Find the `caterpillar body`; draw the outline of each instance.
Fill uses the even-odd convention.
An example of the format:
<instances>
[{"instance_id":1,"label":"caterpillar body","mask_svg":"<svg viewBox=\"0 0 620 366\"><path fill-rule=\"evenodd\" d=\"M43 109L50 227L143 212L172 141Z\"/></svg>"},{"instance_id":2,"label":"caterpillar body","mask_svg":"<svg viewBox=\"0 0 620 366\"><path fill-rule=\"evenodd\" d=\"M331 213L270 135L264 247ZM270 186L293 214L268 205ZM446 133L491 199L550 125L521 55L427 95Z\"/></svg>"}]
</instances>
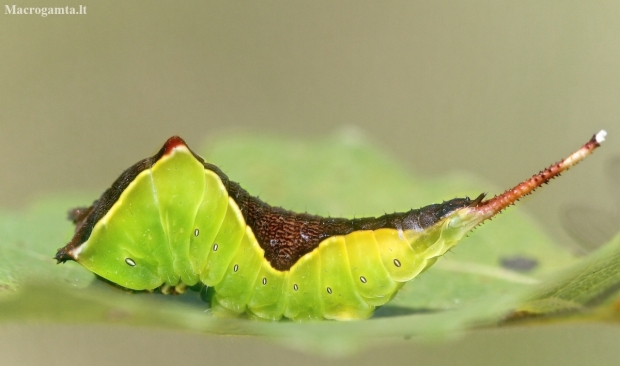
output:
<instances>
[{"instance_id":1,"label":"caterpillar body","mask_svg":"<svg viewBox=\"0 0 620 366\"><path fill-rule=\"evenodd\" d=\"M589 155L604 140L605 132L601 131L573 154L502 194L486 201L483 193L474 199L458 198L406 212L361 219L327 218L306 214L299 214L269 205L250 195L215 166L206 162L191 150L179 136L171 137L155 156L140 161L125 171L91 207L71 210L70 215L76 225L75 234L69 243L57 251L55 258L59 263L74 260L101 277L128 289L149 290L164 286L191 286L200 282L215 289L211 305L216 314L243 314L266 319L361 319L370 317L375 308L388 302L406 282L412 280L456 244L473 228Z\"/></svg>"}]
</instances>

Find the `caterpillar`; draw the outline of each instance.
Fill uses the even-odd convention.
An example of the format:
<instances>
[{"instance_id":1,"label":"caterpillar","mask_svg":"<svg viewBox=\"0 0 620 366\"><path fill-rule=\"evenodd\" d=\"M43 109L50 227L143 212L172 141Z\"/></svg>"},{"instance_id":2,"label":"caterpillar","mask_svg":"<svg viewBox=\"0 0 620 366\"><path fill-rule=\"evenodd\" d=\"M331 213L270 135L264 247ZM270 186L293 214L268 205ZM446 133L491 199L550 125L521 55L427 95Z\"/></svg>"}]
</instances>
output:
<instances>
[{"instance_id":1,"label":"caterpillar","mask_svg":"<svg viewBox=\"0 0 620 366\"><path fill-rule=\"evenodd\" d=\"M334 319L339 320L370 318L376 307L386 304L403 285L433 265L437 259L453 247L473 228L493 216L591 154L604 140L606 132L601 130L576 152L503 193L487 200L484 193L475 198L457 198L405 212L358 219L332 218L296 213L272 206L251 195L217 168L193 152L179 136L170 137L156 155L140 161L125 171L91 206L72 209L69 215L75 225L75 233L67 245L57 251L55 258L59 264L72 259L107 281L132 290L151 290L162 287L180 289L201 283L214 289L211 305L216 314L241 315L272 320Z\"/></svg>"}]
</instances>

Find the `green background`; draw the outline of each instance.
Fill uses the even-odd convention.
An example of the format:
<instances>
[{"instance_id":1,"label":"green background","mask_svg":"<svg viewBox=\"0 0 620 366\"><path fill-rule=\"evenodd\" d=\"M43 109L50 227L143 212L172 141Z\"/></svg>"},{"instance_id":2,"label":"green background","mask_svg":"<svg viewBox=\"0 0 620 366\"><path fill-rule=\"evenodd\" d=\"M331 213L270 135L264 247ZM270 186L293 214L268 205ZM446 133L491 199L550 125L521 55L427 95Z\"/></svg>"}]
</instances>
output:
<instances>
[{"instance_id":1,"label":"green background","mask_svg":"<svg viewBox=\"0 0 620 366\"><path fill-rule=\"evenodd\" d=\"M39 4L48 6L87 5L87 16L9 16L0 11L0 168L0 205L17 210L52 192L100 192L126 167L156 150L172 133L182 135L192 147L230 132L279 134L293 138L328 135L347 126L357 128L412 171L432 175L458 170L470 171L506 188L571 152L602 127L609 131L609 142L592 158L522 204L559 242L576 245L559 225L559 211L569 203L587 203L595 207L612 209L604 173L604 162L620 152L620 37L620 4L611 2L390 2L170 2L88 2ZM4 325L0 328L0 353L5 364L143 364L252 362L256 364L314 363L317 359L254 338L201 336L181 333L126 328ZM619 329L595 324L506 329L476 332L458 341L426 347L403 341L369 350L353 358L329 362L357 364L395 363L472 365L479 364L617 364ZM16 2L16 6L36 6L36 2Z\"/></svg>"}]
</instances>

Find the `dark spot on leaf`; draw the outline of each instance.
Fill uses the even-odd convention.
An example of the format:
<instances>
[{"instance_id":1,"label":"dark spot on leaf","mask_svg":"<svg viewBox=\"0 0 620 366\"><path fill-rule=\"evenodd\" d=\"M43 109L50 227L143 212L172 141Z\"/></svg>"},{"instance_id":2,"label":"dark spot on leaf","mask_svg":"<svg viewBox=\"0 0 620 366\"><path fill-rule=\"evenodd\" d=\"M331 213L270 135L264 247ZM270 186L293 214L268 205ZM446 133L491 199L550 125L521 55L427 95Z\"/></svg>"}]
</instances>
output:
<instances>
[{"instance_id":1,"label":"dark spot on leaf","mask_svg":"<svg viewBox=\"0 0 620 366\"><path fill-rule=\"evenodd\" d=\"M390 305L386 305L378 308L373 315L372 318L381 318L399 316L405 316L415 314L422 314L433 313L441 311L441 310L429 308L412 308L401 306Z\"/></svg>"},{"instance_id":2,"label":"dark spot on leaf","mask_svg":"<svg viewBox=\"0 0 620 366\"><path fill-rule=\"evenodd\" d=\"M538 260L530 257L522 256L517 255L517 256L502 258L500 262L502 267L515 271L520 272L528 272L536 268L539 264Z\"/></svg>"}]
</instances>

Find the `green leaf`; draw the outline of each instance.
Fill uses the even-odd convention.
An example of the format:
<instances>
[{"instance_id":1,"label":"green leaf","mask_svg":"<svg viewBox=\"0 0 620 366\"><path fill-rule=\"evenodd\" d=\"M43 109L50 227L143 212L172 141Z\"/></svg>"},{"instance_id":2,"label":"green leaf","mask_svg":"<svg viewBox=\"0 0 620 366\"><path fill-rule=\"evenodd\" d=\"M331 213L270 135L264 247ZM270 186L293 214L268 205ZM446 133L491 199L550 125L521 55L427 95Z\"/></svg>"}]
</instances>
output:
<instances>
[{"instance_id":1,"label":"green leaf","mask_svg":"<svg viewBox=\"0 0 620 366\"><path fill-rule=\"evenodd\" d=\"M0 295L8 291L13 291L23 283L44 281L50 283L54 286L67 286L85 288L92 282L93 276L74 264L67 266L55 266L55 261L49 253L70 239L72 232L71 226L67 219L67 212L70 207L84 205L91 201L76 197L72 198L50 198L35 204L26 212L18 212L0 211Z\"/></svg>"},{"instance_id":2,"label":"green leaf","mask_svg":"<svg viewBox=\"0 0 620 366\"><path fill-rule=\"evenodd\" d=\"M613 318L620 319L618 308L620 297L620 235L617 235L611 242L596 251L583 260L562 271L551 279L545 282L532 297L517 309L530 315L543 315L547 316L560 314L577 315L594 318Z\"/></svg>"},{"instance_id":3,"label":"green leaf","mask_svg":"<svg viewBox=\"0 0 620 366\"><path fill-rule=\"evenodd\" d=\"M392 301L378 310L373 318L365 321L296 323L288 321L276 322L215 318L196 292L189 291L181 296L126 292L96 279L94 275L75 263L56 265L51 256L71 237L72 225L66 218L67 208L89 204L97 195L80 200L72 196L43 200L24 212L0 211L0 322L37 321L85 323L100 322L164 327L210 333L268 336L296 347L327 353L344 353L363 346L365 342L404 337L420 340L451 336L471 327L497 325L509 314L540 293L542 287L560 283L552 275L562 268L577 268L580 264L566 249L553 243L530 218L515 207L479 228L431 268L406 285ZM500 192L488 184L466 173L456 173L440 178L427 179L413 176L397 162L354 133L350 133L318 141L294 141L278 138L234 137L221 139L210 145L206 159L219 166L235 181L265 201L291 209L325 215L357 217L404 210L459 196L475 196L482 192ZM612 277L589 277L599 294L614 286L619 267L616 260L605 265ZM537 299L557 299L582 306L584 287L577 287L560 296L550 290ZM551 300L545 306L554 308ZM592 292L587 299L597 298ZM566 279L576 273L569 272Z\"/></svg>"}]
</instances>

